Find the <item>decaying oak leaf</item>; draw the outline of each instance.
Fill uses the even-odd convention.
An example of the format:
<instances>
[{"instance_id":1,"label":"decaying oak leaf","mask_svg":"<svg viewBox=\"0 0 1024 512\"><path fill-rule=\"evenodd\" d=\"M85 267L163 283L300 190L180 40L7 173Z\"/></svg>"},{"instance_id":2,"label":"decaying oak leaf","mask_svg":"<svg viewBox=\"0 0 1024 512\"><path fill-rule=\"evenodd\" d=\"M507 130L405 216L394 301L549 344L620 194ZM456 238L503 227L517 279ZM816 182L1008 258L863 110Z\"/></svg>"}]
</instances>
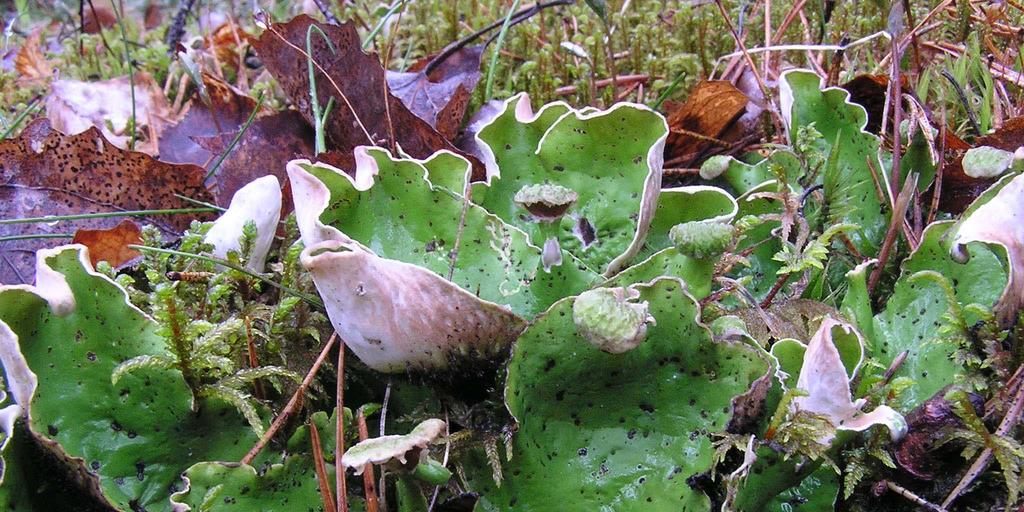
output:
<instances>
[{"instance_id":1,"label":"decaying oak leaf","mask_svg":"<svg viewBox=\"0 0 1024 512\"><path fill-rule=\"evenodd\" d=\"M147 73L137 73L134 78L134 86L128 76L97 82L85 82L74 80L56 80L51 86L51 91L46 100L47 116L55 130L72 135L81 133L92 127L98 127L104 136L114 145L122 149L127 148L132 137L129 125L134 115L136 131L135 136L135 149L153 155L157 154L159 134L173 116L161 89ZM130 99L134 93L134 107Z\"/></svg>"},{"instance_id":2,"label":"decaying oak leaf","mask_svg":"<svg viewBox=\"0 0 1024 512\"><path fill-rule=\"evenodd\" d=\"M141 244L141 228L131 220L124 220L114 227L109 229L79 229L72 240L72 244L81 244L87 247L90 261L93 266L97 265L100 261L106 261L115 269L122 268L141 256L139 252L129 247L131 245Z\"/></svg>"},{"instance_id":3,"label":"decaying oak leaf","mask_svg":"<svg viewBox=\"0 0 1024 512\"><path fill-rule=\"evenodd\" d=\"M53 76L53 67L51 63L47 61L40 47L40 41L44 28L41 28L32 32L26 39L24 43L17 53L15 59L15 69L22 78L29 82L44 80Z\"/></svg>"},{"instance_id":4,"label":"decaying oak leaf","mask_svg":"<svg viewBox=\"0 0 1024 512\"><path fill-rule=\"evenodd\" d=\"M282 196L279 182L276 176L268 175L257 179L239 189L232 197L229 207L213 225L207 233L205 241L214 246L213 254L221 258L226 258L229 251L236 251L240 249L240 242L245 224L250 221L254 223L257 230L251 253L247 255L246 267L256 272L263 272L267 255L274 238L281 212Z\"/></svg>"},{"instance_id":5,"label":"decaying oak leaf","mask_svg":"<svg viewBox=\"0 0 1024 512\"><path fill-rule=\"evenodd\" d=\"M305 52L307 31L314 24L328 36L335 51L320 37L314 36L311 41L311 56L331 77L316 69L315 74L319 104L324 107L333 96L335 105L325 125L329 149L348 152L361 145L400 146L403 152L415 158L426 158L442 148L458 153L456 148L427 122L411 112L401 100L389 92L384 70L377 55L363 52L359 35L353 22L338 26L318 23L308 16L300 15L286 23L270 25L254 45L264 64L309 123L314 123L309 98L310 85ZM482 179L484 172L483 166L476 158L462 154L472 162L475 177Z\"/></svg>"},{"instance_id":6,"label":"decaying oak leaf","mask_svg":"<svg viewBox=\"0 0 1024 512\"><path fill-rule=\"evenodd\" d=\"M951 130L947 129L942 140L946 155L939 201L939 210L946 212L956 214L962 213L974 200L993 184L997 180L988 178L974 178L967 175L963 167L962 158L966 150L972 146L956 136ZM930 201L930 197L925 197L925 201Z\"/></svg>"},{"instance_id":7,"label":"decaying oak leaf","mask_svg":"<svg viewBox=\"0 0 1024 512\"><path fill-rule=\"evenodd\" d=\"M889 77L884 75L861 74L840 86L850 93L850 101L864 107L868 120L865 128L868 132L877 134L881 128L882 117L889 86ZM908 87L906 77L902 77L901 81L903 92L912 92Z\"/></svg>"},{"instance_id":8,"label":"decaying oak leaf","mask_svg":"<svg viewBox=\"0 0 1024 512\"><path fill-rule=\"evenodd\" d=\"M194 137L211 137L225 133L236 134L256 106L255 100L222 80L205 73L202 77L204 87L210 100L209 104L204 103L197 93L187 105L185 113L180 121L166 128L159 137L159 155L161 160L172 163L185 163L203 166L211 165L217 154L196 143Z\"/></svg>"},{"instance_id":9,"label":"decaying oak leaf","mask_svg":"<svg viewBox=\"0 0 1024 512\"><path fill-rule=\"evenodd\" d=\"M100 33L101 30L111 28L115 26L117 22L117 17L113 8L112 8L110 0L94 0L83 3L83 11L82 28L85 33L92 34Z\"/></svg>"},{"instance_id":10,"label":"decaying oak leaf","mask_svg":"<svg viewBox=\"0 0 1024 512\"><path fill-rule=\"evenodd\" d=\"M1024 116L1009 119L999 128L990 134L979 137L976 142L975 146L989 146L1012 152L1024 145Z\"/></svg>"},{"instance_id":11,"label":"decaying oak leaf","mask_svg":"<svg viewBox=\"0 0 1024 512\"><path fill-rule=\"evenodd\" d=\"M65 135L52 129L47 120L41 119L29 124L18 138L0 141L0 218L20 218L89 213L104 211L186 208L194 206L174 195L178 194L204 201L213 200L203 185L204 171L197 166L165 164L143 153L122 150L107 142L95 126L78 135ZM0 247L0 282L11 284L29 281L33 274L34 250L49 244L44 240L4 241ZM119 220L109 218L0 226L0 236L16 235L70 233L82 228L103 229L115 226ZM168 235L183 231L192 220L209 218L201 214L150 216L147 221L159 227Z\"/></svg>"},{"instance_id":12,"label":"decaying oak leaf","mask_svg":"<svg viewBox=\"0 0 1024 512\"><path fill-rule=\"evenodd\" d=\"M940 210L956 214L964 212L970 204L998 180L991 178L977 178L968 176L964 170L962 159L971 146L947 131L946 144L947 153L953 153L944 170L942 194L940 198ZM992 133L976 138L974 148L987 146L1012 153L1024 145L1024 117L1017 117L1009 120Z\"/></svg>"},{"instance_id":13,"label":"decaying oak leaf","mask_svg":"<svg viewBox=\"0 0 1024 512\"><path fill-rule=\"evenodd\" d=\"M978 199L980 206L973 207L959 226L954 237L951 253L956 260L966 262L970 255L967 250L967 244L971 242L980 242L1001 246L1006 252L1009 265L1009 277L1003 292L994 308L997 317L1004 326L1012 325L1024 303L1024 175L1006 176Z\"/></svg>"},{"instance_id":14,"label":"decaying oak leaf","mask_svg":"<svg viewBox=\"0 0 1024 512\"><path fill-rule=\"evenodd\" d=\"M665 161L685 166L698 160L731 125L745 113L749 98L729 82L716 80L717 81L702 81L695 86L686 102L668 114L667 119L670 130L665 149Z\"/></svg>"},{"instance_id":15,"label":"decaying oak leaf","mask_svg":"<svg viewBox=\"0 0 1024 512\"><path fill-rule=\"evenodd\" d=\"M426 121L448 140L453 140L458 133L472 92L480 78L480 64L484 46L469 46L461 49L445 59L433 69L427 70L434 56L426 58L410 67L408 72L386 71L388 85L394 95L401 99L411 112Z\"/></svg>"},{"instance_id":16,"label":"decaying oak leaf","mask_svg":"<svg viewBox=\"0 0 1024 512\"><path fill-rule=\"evenodd\" d=\"M219 205L226 205L233 195L249 182L263 176L271 175L286 182L285 166L293 159L311 157L314 153L314 132L298 112L288 110L256 118L232 149L210 180L209 185ZM196 146L203 148L215 155L220 155L230 147L237 133L227 132L212 136L192 136ZM287 197L284 211L291 211L291 198ZM212 167L213 161L206 166Z\"/></svg>"},{"instance_id":17,"label":"decaying oak leaf","mask_svg":"<svg viewBox=\"0 0 1024 512\"><path fill-rule=\"evenodd\" d=\"M222 24L203 38L203 44L205 48L216 56L217 62L233 70L237 70L245 53L247 47L255 38L229 19L227 23Z\"/></svg>"},{"instance_id":18,"label":"decaying oak leaf","mask_svg":"<svg viewBox=\"0 0 1024 512\"><path fill-rule=\"evenodd\" d=\"M272 174L285 183L285 165L292 159L313 156L314 131L298 112L290 110L273 113L263 113L254 119L222 162L208 184L219 205L226 206L236 192L254 179ZM167 128L160 137L160 160L169 162L194 164L211 171L219 156L227 150L257 105L254 99L224 81L204 73L203 81L210 100L210 104L204 103L198 94L189 102L186 113L180 122ZM286 193L283 211L291 211L291 196Z\"/></svg>"}]
</instances>

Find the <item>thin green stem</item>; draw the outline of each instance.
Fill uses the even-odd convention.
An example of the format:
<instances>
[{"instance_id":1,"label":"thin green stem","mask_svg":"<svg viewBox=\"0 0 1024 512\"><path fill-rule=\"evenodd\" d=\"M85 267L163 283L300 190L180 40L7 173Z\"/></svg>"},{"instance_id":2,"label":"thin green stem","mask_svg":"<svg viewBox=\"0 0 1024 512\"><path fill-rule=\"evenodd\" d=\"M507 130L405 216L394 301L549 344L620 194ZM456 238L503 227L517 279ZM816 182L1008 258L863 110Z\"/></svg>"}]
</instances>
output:
<instances>
[{"instance_id":1,"label":"thin green stem","mask_svg":"<svg viewBox=\"0 0 1024 512\"><path fill-rule=\"evenodd\" d=\"M367 35L362 44L362 50L368 50L372 44L376 36L383 27L389 18L395 14L405 3L405 0L401 0L395 2L373 28L369 34Z\"/></svg>"},{"instance_id":2,"label":"thin green stem","mask_svg":"<svg viewBox=\"0 0 1024 512\"><path fill-rule=\"evenodd\" d=\"M70 233L47 233L43 234L36 234L18 235L4 236L0 237L0 243L20 240L43 239L54 239L73 238L74 235Z\"/></svg>"},{"instance_id":3,"label":"thin green stem","mask_svg":"<svg viewBox=\"0 0 1024 512\"><path fill-rule=\"evenodd\" d=\"M220 265L235 270L260 281L270 285L284 292L294 296L318 308L323 309L325 304L317 298L313 296L278 283L268 278L227 260L211 256L139 245L129 245L128 247L136 250L160 253L196 259Z\"/></svg>"},{"instance_id":4,"label":"thin green stem","mask_svg":"<svg viewBox=\"0 0 1024 512\"><path fill-rule=\"evenodd\" d=\"M140 210L67 215L59 215L36 217L9 219L0 219L0 225L6 225L36 223L48 223L66 220L73 220L122 217L159 215L167 215L217 212L215 208L204 207L204 208L169 209L147 210Z\"/></svg>"},{"instance_id":5,"label":"thin green stem","mask_svg":"<svg viewBox=\"0 0 1024 512\"><path fill-rule=\"evenodd\" d=\"M488 70L484 96L485 99L492 99L493 83L497 65L502 47L513 17L519 6L521 0L515 0L508 11L505 20L499 33L492 54Z\"/></svg>"},{"instance_id":6,"label":"thin green stem","mask_svg":"<svg viewBox=\"0 0 1024 512\"><path fill-rule=\"evenodd\" d=\"M226 158L234 148L251 125L262 106L265 94L261 92L252 111L244 124L235 136L229 145L218 158L205 177L204 182L209 180L215 173Z\"/></svg>"},{"instance_id":7,"label":"thin green stem","mask_svg":"<svg viewBox=\"0 0 1024 512\"><path fill-rule=\"evenodd\" d=\"M687 75L685 71L678 74L675 78L650 107L654 110L658 110L673 92L674 93L678 86Z\"/></svg>"},{"instance_id":8,"label":"thin green stem","mask_svg":"<svg viewBox=\"0 0 1024 512\"><path fill-rule=\"evenodd\" d=\"M227 209L214 204L192 198L181 194L175 193L174 196L187 202L198 205L204 207L211 208L217 211L222 212L226 211Z\"/></svg>"},{"instance_id":9,"label":"thin green stem","mask_svg":"<svg viewBox=\"0 0 1024 512\"><path fill-rule=\"evenodd\" d=\"M315 30L323 39L333 54L337 53L333 44L319 26L311 23L307 30L306 39L306 52L309 88L310 102L315 131L315 154L319 154L326 151L324 127L329 110L321 114L316 84L315 71L312 55L312 35Z\"/></svg>"},{"instance_id":10,"label":"thin green stem","mask_svg":"<svg viewBox=\"0 0 1024 512\"><path fill-rule=\"evenodd\" d=\"M130 150L134 150L137 134L136 96L134 74L134 65L129 48L129 44L122 16L116 5L117 2L111 2L111 6L114 11L120 30L124 47L124 52L127 65L128 65L132 114L131 117L131 133L128 148Z\"/></svg>"},{"instance_id":11,"label":"thin green stem","mask_svg":"<svg viewBox=\"0 0 1024 512\"><path fill-rule=\"evenodd\" d=\"M32 112L35 109L38 99L33 99L22 112L20 112L0 136L0 140L6 139L14 132L24 119L28 117Z\"/></svg>"}]
</instances>

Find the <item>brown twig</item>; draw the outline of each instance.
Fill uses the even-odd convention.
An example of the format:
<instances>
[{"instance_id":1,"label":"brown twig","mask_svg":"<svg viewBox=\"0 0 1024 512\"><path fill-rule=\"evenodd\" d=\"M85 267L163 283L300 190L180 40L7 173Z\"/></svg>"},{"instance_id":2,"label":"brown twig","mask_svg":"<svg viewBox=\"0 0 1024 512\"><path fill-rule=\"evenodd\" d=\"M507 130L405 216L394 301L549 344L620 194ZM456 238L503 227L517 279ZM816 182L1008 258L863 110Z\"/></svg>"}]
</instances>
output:
<instances>
[{"instance_id":1,"label":"brown twig","mask_svg":"<svg viewBox=\"0 0 1024 512\"><path fill-rule=\"evenodd\" d=\"M896 494L921 507L934 512L947 512L945 508L934 504L928 501L909 490L896 484L886 480L878 483L880 484L884 484L884 488Z\"/></svg>"},{"instance_id":2,"label":"brown twig","mask_svg":"<svg viewBox=\"0 0 1024 512\"><path fill-rule=\"evenodd\" d=\"M376 490L375 475L373 464L367 463L364 467L363 474L364 492L365 498L366 512L378 512L378 502ZM365 413L360 409L356 417L359 437L360 441L366 441L369 437Z\"/></svg>"},{"instance_id":3,"label":"brown twig","mask_svg":"<svg viewBox=\"0 0 1024 512\"><path fill-rule=\"evenodd\" d=\"M772 288L769 291L764 300L760 304L761 309L767 309L771 304L775 297L784 286L791 275L787 273L779 276Z\"/></svg>"},{"instance_id":4,"label":"brown twig","mask_svg":"<svg viewBox=\"0 0 1024 512\"><path fill-rule=\"evenodd\" d=\"M340 25L338 18L334 16L330 9L329 5L323 0L313 0L318 9L324 16L327 22L333 25Z\"/></svg>"},{"instance_id":5,"label":"brown twig","mask_svg":"<svg viewBox=\"0 0 1024 512\"><path fill-rule=\"evenodd\" d=\"M902 115L902 90L900 74L901 48L898 39L895 35L891 42L893 55L887 102L893 113L892 134L893 146L890 190L894 191L900 189L901 177L900 161L902 149L900 127Z\"/></svg>"},{"instance_id":6,"label":"brown twig","mask_svg":"<svg viewBox=\"0 0 1024 512\"><path fill-rule=\"evenodd\" d=\"M623 75L611 78L607 78L594 81L594 87L599 88L608 87L614 83L620 86L624 86L639 83L647 82L650 77L646 74L633 74L631 75ZM577 86L573 85L560 87L555 90L555 94L561 96L573 94L577 92Z\"/></svg>"},{"instance_id":7,"label":"brown twig","mask_svg":"<svg viewBox=\"0 0 1024 512\"><path fill-rule=\"evenodd\" d=\"M904 222L906 212L909 206L910 200L917 183L917 179L907 179L902 190L897 197L891 213L892 217L878 257L878 262L875 268L870 275L867 286L869 294L872 292L880 279L892 248Z\"/></svg>"},{"instance_id":8,"label":"brown twig","mask_svg":"<svg viewBox=\"0 0 1024 512\"><path fill-rule=\"evenodd\" d=\"M307 389L335 343L337 338L336 332L329 339L309 371L284 408L264 434L247 454L241 460L241 464L250 464L253 460L285 423L291 415L295 413L299 407L306 389Z\"/></svg>"},{"instance_id":9,"label":"brown twig","mask_svg":"<svg viewBox=\"0 0 1024 512\"><path fill-rule=\"evenodd\" d=\"M389 132L389 147L392 152L396 152L397 148L395 130L390 108L390 99L389 88L386 79L382 83L382 98L385 108L385 116L387 121ZM398 16L390 35L383 62L383 68L386 70L389 66L392 53L397 36L400 30L403 17L408 3L403 1L398 12Z\"/></svg>"},{"instance_id":10,"label":"brown twig","mask_svg":"<svg viewBox=\"0 0 1024 512\"><path fill-rule=\"evenodd\" d=\"M322 451L321 441L318 429L314 421L309 422L312 449L319 489L324 507L324 512L336 512L334 500L328 479Z\"/></svg>"},{"instance_id":11,"label":"brown twig","mask_svg":"<svg viewBox=\"0 0 1024 512\"><path fill-rule=\"evenodd\" d=\"M426 65L423 71L424 75L429 75L447 59L464 47L489 32L503 25L504 21L504 16L496 21L449 45ZM524 8L513 15L510 23L510 27L522 22L545 9L553 6L574 4L575 0L555 0L547 2L540 2L532 6Z\"/></svg>"},{"instance_id":12,"label":"brown twig","mask_svg":"<svg viewBox=\"0 0 1024 512\"><path fill-rule=\"evenodd\" d=\"M942 115L939 144L937 168L933 184L932 196L928 214L925 221L926 226L932 223L936 218L938 211L939 201L941 196L943 179L945 166L945 140L947 127L946 124L945 111Z\"/></svg>"},{"instance_id":13,"label":"brown twig","mask_svg":"<svg viewBox=\"0 0 1024 512\"><path fill-rule=\"evenodd\" d=\"M956 499L988 466L993 456L993 449L987 446L943 502L942 507L949 508ZM1006 436L1017 424L1024 409L1024 386L1020 386L1009 409L999 425L994 435L999 437Z\"/></svg>"},{"instance_id":14,"label":"brown twig","mask_svg":"<svg viewBox=\"0 0 1024 512\"><path fill-rule=\"evenodd\" d=\"M773 114L771 117L776 130L779 135L783 134L784 130L778 118L778 113L771 105L771 97L770 92L742 39L737 32L728 13L723 4L722 0L714 0L735 41L743 54L745 60L757 82L766 103Z\"/></svg>"},{"instance_id":15,"label":"brown twig","mask_svg":"<svg viewBox=\"0 0 1024 512\"><path fill-rule=\"evenodd\" d=\"M245 316L244 320L246 335L248 361L250 368L257 368L259 364L255 346L253 339L251 325L251 320L249 316ZM254 396L258 399L262 399L266 396L261 381L257 380L254 384Z\"/></svg>"},{"instance_id":16,"label":"brown twig","mask_svg":"<svg viewBox=\"0 0 1024 512\"><path fill-rule=\"evenodd\" d=\"M346 472L341 460L345 452L344 429L344 368L345 346L343 342L339 346L337 363L336 408L336 440L335 453L337 500L337 512L348 512L347 493L345 477Z\"/></svg>"},{"instance_id":17,"label":"brown twig","mask_svg":"<svg viewBox=\"0 0 1024 512\"><path fill-rule=\"evenodd\" d=\"M112 55L116 55L108 43L103 32L103 28L101 24L99 15L97 13L92 0L87 0L88 5L93 17L93 20L96 25L98 35L99 34L104 47L107 52ZM84 13L84 9L80 9L80 13L82 14L81 24L83 34L85 29Z\"/></svg>"}]
</instances>

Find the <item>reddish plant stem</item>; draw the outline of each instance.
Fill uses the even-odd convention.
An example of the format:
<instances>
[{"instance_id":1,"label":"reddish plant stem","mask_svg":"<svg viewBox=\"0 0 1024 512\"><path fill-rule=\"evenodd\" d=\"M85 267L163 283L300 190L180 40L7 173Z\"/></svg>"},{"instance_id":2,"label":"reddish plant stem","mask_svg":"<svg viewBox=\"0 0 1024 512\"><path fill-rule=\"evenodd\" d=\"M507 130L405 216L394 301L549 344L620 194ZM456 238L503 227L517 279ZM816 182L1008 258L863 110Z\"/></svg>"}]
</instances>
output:
<instances>
[{"instance_id":1,"label":"reddish plant stem","mask_svg":"<svg viewBox=\"0 0 1024 512\"><path fill-rule=\"evenodd\" d=\"M378 512L379 507L376 490L375 475L373 465L368 462L364 467L363 476L364 492L366 503L366 512ZM366 441L369 437L365 414L360 410L357 416L357 424L359 437L360 441Z\"/></svg>"},{"instance_id":2,"label":"reddish plant stem","mask_svg":"<svg viewBox=\"0 0 1024 512\"><path fill-rule=\"evenodd\" d=\"M336 512L336 509L327 474L322 451L322 447L319 433L315 422L309 421L312 449L319 488L324 506L324 512Z\"/></svg>"},{"instance_id":3,"label":"reddish plant stem","mask_svg":"<svg viewBox=\"0 0 1024 512\"><path fill-rule=\"evenodd\" d=\"M878 262L869 277L867 286L869 294L872 292L880 279L892 248L903 225L910 198L913 192L913 187L916 188L916 179L908 179L902 190L897 197L891 213L892 217L878 257Z\"/></svg>"},{"instance_id":4,"label":"reddish plant stem","mask_svg":"<svg viewBox=\"0 0 1024 512\"><path fill-rule=\"evenodd\" d=\"M250 317L244 316L245 322L248 361L250 368L257 368L259 363L252 334ZM254 393L255 397L262 400L265 396L264 389L261 381L258 380L254 382Z\"/></svg>"},{"instance_id":5,"label":"reddish plant stem","mask_svg":"<svg viewBox=\"0 0 1024 512\"><path fill-rule=\"evenodd\" d=\"M344 368L345 344L341 343L338 348L337 371L337 384L336 389L337 393L336 404L336 442L335 453L337 497L338 503L337 512L348 512L347 495L345 476L345 469L341 462L345 451L344 432Z\"/></svg>"},{"instance_id":6,"label":"reddish plant stem","mask_svg":"<svg viewBox=\"0 0 1024 512\"><path fill-rule=\"evenodd\" d=\"M985 448L941 505L944 509L949 508L959 495L968 488L975 479L982 474L990 463L993 456L993 448ZM1009 409L997 428L994 435L1000 437L1006 436L1017 424L1024 409L1024 386L1020 386Z\"/></svg>"},{"instance_id":7,"label":"reddish plant stem","mask_svg":"<svg viewBox=\"0 0 1024 512\"><path fill-rule=\"evenodd\" d=\"M771 304L775 297L784 286L791 274L784 274L779 277L759 306L763 309L767 309Z\"/></svg>"},{"instance_id":8,"label":"reddish plant stem","mask_svg":"<svg viewBox=\"0 0 1024 512\"><path fill-rule=\"evenodd\" d=\"M336 332L328 340L314 364L310 369L300 385L284 408L265 433L254 446L241 460L241 464L250 464L259 453L280 429L290 417L300 406L305 390L307 389L335 343L337 338Z\"/></svg>"}]
</instances>

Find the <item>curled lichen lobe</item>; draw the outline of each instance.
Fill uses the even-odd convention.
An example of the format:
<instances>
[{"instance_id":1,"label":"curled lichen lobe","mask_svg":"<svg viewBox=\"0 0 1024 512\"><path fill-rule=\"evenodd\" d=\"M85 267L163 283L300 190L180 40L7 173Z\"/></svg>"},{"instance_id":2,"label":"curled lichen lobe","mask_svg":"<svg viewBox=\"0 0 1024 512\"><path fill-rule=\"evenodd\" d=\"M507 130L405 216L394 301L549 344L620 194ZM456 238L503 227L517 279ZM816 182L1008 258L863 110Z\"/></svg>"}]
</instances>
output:
<instances>
[{"instance_id":1,"label":"curled lichen lobe","mask_svg":"<svg viewBox=\"0 0 1024 512\"><path fill-rule=\"evenodd\" d=\"M578 195L575 191L557 184L545 183L524 186L514 196L515 203L526 210L537 219L541 221L550 222L560 219L578 199Z\"/></svg>"},{"instance_id":2,"label":"curled lichen lobe","mask_svg":"<svg viewBox=\"0 0 1024 512\"><path fill-rule=\"evenodd\" d=\"M724 223L695 221L678 224L671 229L669 235L672 241L679 251L687 256L698 259L706 259L716 257L725 252L732 241L735 230L733 226Z\"/></svg>"},{"instance_id":3,"label":"curled lichen lobe","mask_svg":"<svg viewBox=\"0 0 1024 512\"><path fill-rule=\"evenodd\" d=\"M648 302L631 302L637 295L635 291L618 288L601 288L585 292L577 297L573 305L573 320L580 335L597 348L608 353L618 354L626 352L638 346L645 338L648 324L654 324L654 318L648 314Z\"/></svg>"}]
</instances>

